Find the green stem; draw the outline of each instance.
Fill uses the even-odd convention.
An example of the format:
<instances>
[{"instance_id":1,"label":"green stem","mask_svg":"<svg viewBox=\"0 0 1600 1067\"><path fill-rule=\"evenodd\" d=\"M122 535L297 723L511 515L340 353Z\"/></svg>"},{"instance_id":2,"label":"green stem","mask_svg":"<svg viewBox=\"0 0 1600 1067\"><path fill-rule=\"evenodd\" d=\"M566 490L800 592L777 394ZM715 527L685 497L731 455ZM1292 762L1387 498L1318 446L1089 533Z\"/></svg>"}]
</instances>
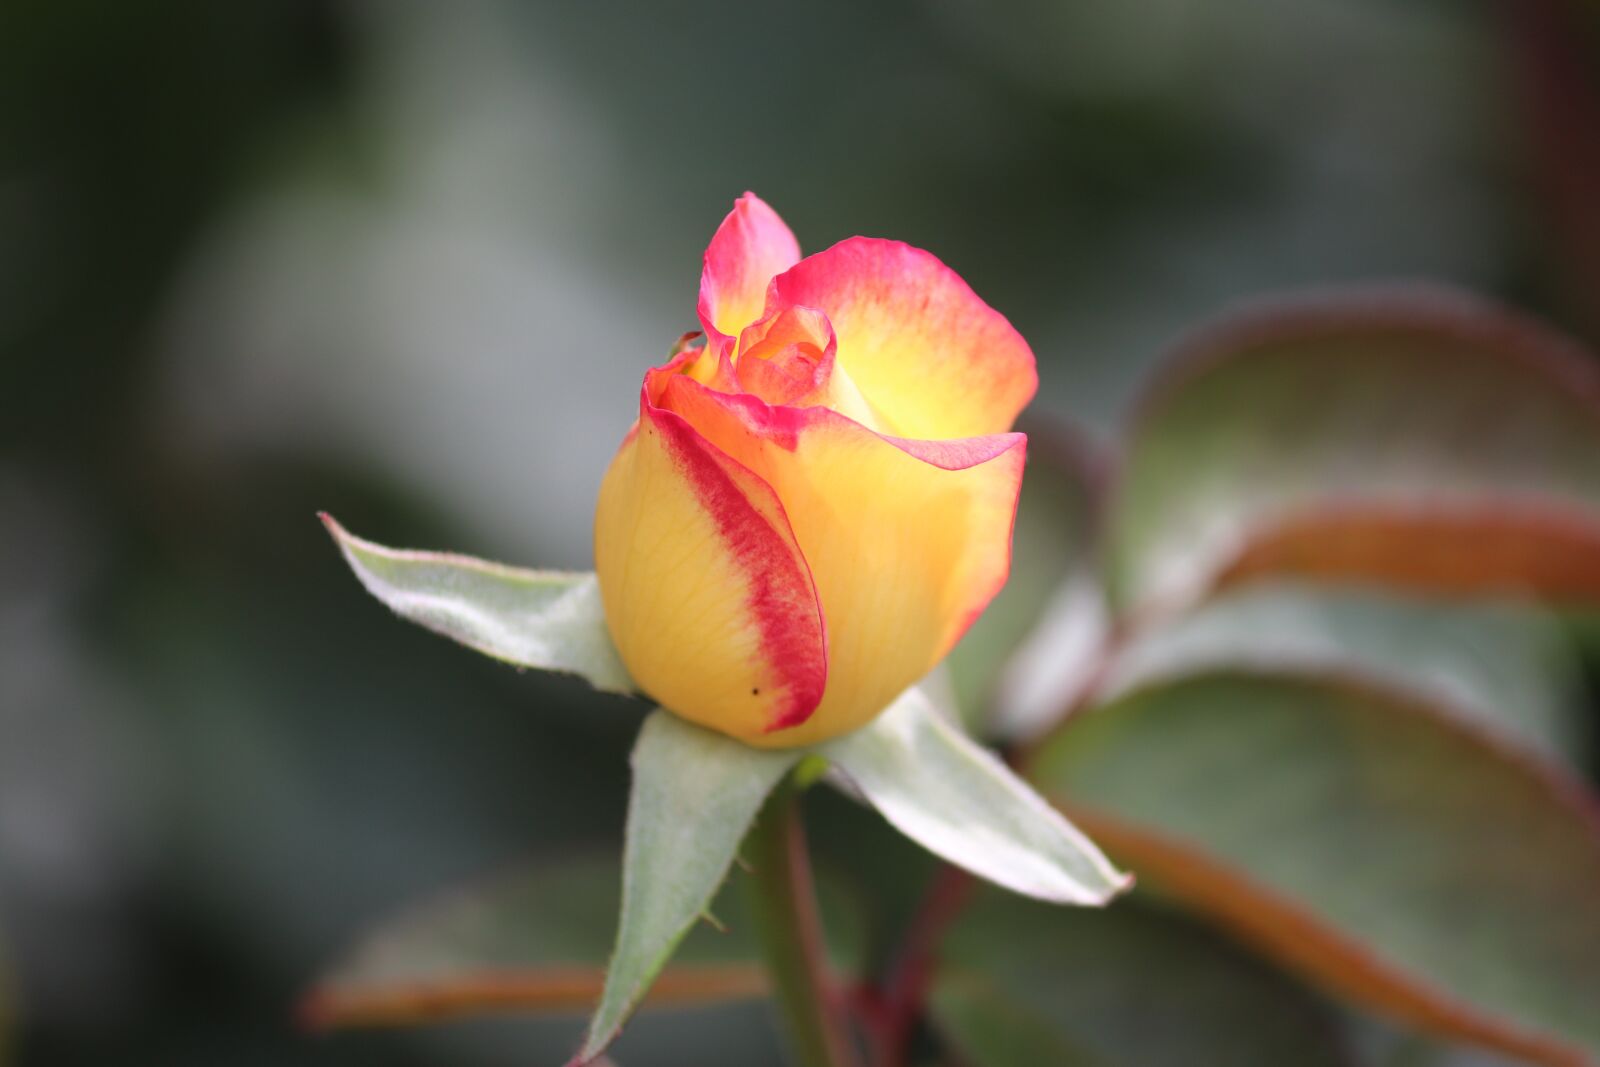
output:
<instances>
[{"instance_id":1,"label":"green stem","mask_svg":"<svg viewBox=\"0 0 1600 1067\"><path fill-rule=\"evenodd\" d=\"M798 800L802 788L792 776L777 788L762 810L746 841L746 856L754 870L752 908L767 967L802 1067L859 1067L859 1056L827 970L822 931Z\"/></svg>"}]
</instances>

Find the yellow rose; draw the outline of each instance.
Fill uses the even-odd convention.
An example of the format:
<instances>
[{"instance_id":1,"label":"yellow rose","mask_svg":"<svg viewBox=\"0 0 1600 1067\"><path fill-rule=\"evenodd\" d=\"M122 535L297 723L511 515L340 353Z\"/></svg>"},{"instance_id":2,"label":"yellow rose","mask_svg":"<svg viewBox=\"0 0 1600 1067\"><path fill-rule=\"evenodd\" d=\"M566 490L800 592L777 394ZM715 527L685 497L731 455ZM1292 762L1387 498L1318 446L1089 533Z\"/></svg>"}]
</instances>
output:
<instances>
[{"instance_id":1,"label":"yellow rose","mask_svg":"<svg viewBox=\"0 0 1600 1067\"><path fill-rule=\"evenodd\" d=\"M638 416L602 482L596 515L595 558L607 624L625 665L640 687L667 710L760 747L809 744L859 728L938 663L1004 584L1025 451L1024 435L1006 432L1037 389L1034 355L1013 327L933 255L898 242L855 237L802 260L793 234L766 203L747 193L723 222L705 253L698 308L707 341L645 374Z\"/></svg>"}]
</instances>

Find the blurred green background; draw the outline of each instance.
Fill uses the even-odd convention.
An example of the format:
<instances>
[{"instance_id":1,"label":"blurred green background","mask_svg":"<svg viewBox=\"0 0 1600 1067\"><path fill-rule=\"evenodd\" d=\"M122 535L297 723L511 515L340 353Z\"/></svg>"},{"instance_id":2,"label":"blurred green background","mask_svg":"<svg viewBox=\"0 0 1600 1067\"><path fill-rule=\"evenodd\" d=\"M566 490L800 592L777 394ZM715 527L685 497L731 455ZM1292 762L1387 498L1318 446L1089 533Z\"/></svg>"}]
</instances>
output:
<instances>
[{"instance_id":1,"label":"blurred green background","mask_svg":"<svg viewBox=\"0 0 1600 1067\"><path fill-rule=\"evenodd\" d=\"M633 416L640 376L693 321L700 250L738 192L753 188L784 215L809 251L856 233L898 237L938 253L1020 328L1040 357L1040 410L1109 432L1174 334L1233 300L1287 287L1421 275L1498 296L1592 340L1600 329L1595 9L1578 4L1391 0L1081 0L582 3L153 0L143 4L11 0L0 8L0 962L22 1018L20 1064L540 1063L571 1048L577 1024L540 1022L312 1037L293 1026L296 997L354 935L401 903L519 861L607 851L619 841L635 707L571 682L516 674L396 621L359 591L313 517L319 507L386 544L446 547L527 564L586 568L593 497L603 466ZM772 1062L774 1038L759 1008L647 1019L617 1050L623 1064L703 1063L684 1050L716 1026L732 1062ZM899 848L873 825L856 855Z\"/></svg>"}]
</instances>

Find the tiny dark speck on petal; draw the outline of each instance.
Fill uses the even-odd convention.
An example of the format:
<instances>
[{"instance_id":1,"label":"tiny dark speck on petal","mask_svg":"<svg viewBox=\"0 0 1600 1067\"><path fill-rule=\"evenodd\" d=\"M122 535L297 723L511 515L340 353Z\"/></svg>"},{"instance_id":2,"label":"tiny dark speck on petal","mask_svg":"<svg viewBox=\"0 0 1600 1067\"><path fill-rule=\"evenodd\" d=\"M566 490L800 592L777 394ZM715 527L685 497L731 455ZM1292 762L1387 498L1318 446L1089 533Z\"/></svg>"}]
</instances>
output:
<instances>
[{"instance_id":1,"label":"tiny dark speck on petal","mask_svg":"<svg viewBox=\"0 0 1600 1067\"><path fill-rule=\"evenodd\" d=\"M759 688L752 688L752 695L759 695Z\"/></svg>"}]
</instances>

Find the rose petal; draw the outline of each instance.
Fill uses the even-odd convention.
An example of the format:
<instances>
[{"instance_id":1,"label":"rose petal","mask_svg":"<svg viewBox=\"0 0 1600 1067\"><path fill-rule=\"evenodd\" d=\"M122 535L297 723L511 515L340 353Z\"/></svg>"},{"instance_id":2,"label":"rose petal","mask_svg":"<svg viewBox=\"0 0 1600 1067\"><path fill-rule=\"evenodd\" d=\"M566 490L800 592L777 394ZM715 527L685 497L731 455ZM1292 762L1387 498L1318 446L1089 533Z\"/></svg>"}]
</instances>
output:
<instances>
[{"instance_id":1,"label":"rose petal","mask_svg":"<svg viewBox=\"0 0 1600 1067\"><path fill-rule=\"evenodd\" d=\"M761 318L769 281L799 261L801 253L796 238L773 209L749 191L739 198L712 238L704 256L699 299L699 317L714 342L718 333L724 338L737 337L742 329Z\"/></svg>"},{"instance_id":2,"label":"rose petal","mask_svg":"<svg viewBox=\"0 0 1600 1067\"><path fill-rule=\"evenodd\" d=\"M742 388L770 404L795 405L810 402L812 395L824 391L834 366L836 345L832 329L824 315L812 308L786 308L746 328L739 338L736 376Z\"/></svg>"},{"instance_id":3,"label":"rose petal","mask_svg":"<svg viewBox=\"0 0 1600 1067\"><path fill-rule=\"evenodd\" d=\"M624 662L639 685L662 705L688 719L742 738L803 722L821 700L828 672L823 616L812 577L779 498L764 480L707 442L679 415L654 408L645 396L638 425L624 442L602 484L596 519L595 553L608 626Z\"/></svg>"},{"instance_id":4,"label":"rose petal","mask_svg":"<svg viewBox=\"0 0 1600 1067\"><path fill-rule=\"evenodd\" d=\"M805 724L768 735L757 743L801 744L846 732L868 721L944 656L1004 583L1010 564L1010 541L1025 452L1024 435L1008 434L941 442L913 441L883 436L829 409L770 407L752 395L721 395L679 374L662 383L659 404L682 415L708 440L770 485L784 505L819 592L829 640L827 689L819 706Z\"/></svg>"},{"instance_id":5,"label":"rose petal","mask_svg":"<svg viewBox=\"0 0 1600 1067\"><path fill-rule=\"evenodd\" d=\"M988 305L953 271L929 253L895 241L855 237L803 260L773 280L766 311L796 305L820 309L830 318L838 339L838 361L891 432L911 438L941 439L1005 432L1038 388L1032 350L1005 318Z\"/></svg>"}]
</instances>

